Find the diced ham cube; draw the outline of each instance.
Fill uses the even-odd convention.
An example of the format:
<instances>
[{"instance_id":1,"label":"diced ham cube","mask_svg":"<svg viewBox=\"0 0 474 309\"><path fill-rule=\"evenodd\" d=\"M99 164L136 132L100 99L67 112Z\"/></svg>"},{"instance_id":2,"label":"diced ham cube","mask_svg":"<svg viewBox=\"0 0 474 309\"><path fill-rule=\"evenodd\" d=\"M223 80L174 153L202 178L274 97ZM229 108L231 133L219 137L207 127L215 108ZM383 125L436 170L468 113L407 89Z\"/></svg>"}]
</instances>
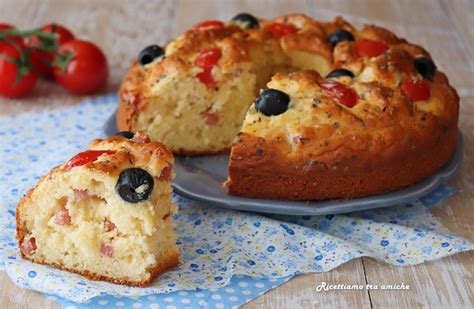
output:
<instances>
[{"instance_id":1,"label":"diced ham cube","mask_svg":"<svg viewBox=\"0 0 474 309\"><path fill-rule=\"evenodd\" d=\"M219 121L219 114L215 112L212 112L208 110L200 114L203 116L205 124L209 126L215 126Z\"/></svg>"},{"instance_id":2,"label":"diced ham cube","mask_svg":"<svg viewBox=\"0 0 474 309\"><path fill-rule=\"evenodd\" d=\"M162 218L163 220L167 220L171 215L172 214L169 213L165 214Z\"/></svg>"},{"instance_id":3,"label":"diced ham cube","mask_svg":"<svg viewBox=\"0 0 474 309\"><path fill-rule=\"evenodd\" d=\"M107 232L109 232L115 229L116 229L116 225L112 222L107 219L104 222L104 230Z\"/></svg>"},{"instance_id":4,"label":"diced ham cube","mask_svg":"<svg viewBox=\"0 0 474 309\"><path fill-rule=\"evenodd\" d=\"M87 199L91 197L91 195L89 195L89 193L87 189L81 190L76 189L72 190L74 191L76 202L79 202L83 200Z\"/></svg>"},{"instance_id":5,"label":"diced ham cube","mask_svg":"<svg viewBox=\"0 0 474 309\"><path fill-rule=\"evenodd\" d=\"M34 254L37 248L36 246L36 242L34 237L30 237L28 238L24 238L20 246L20 248L23 254L27 255L31 255Z\"/></svg>"},{"instance_id":6,"label":"diced ham cube","mask_svg":"<svg viewBox=\"0 0 474 309\"><path fill-rule=\"evenodd\" d=\"M101 243L100 248L100 252L105 255L109 257L113 257L114 251L112 246L104 243Z\"/></svg>"},{"instance_id":7,"label":"diced ham cube","mask_svg":"<svg viewBox=\"0 0 474 309\"><path fill-rule=\"evenodd\" d=\"M54 223L58 224L59 225L67 225L71 224L71 218L66 208L62 208L62 209L57 210L55 214Z\"/></svg>"},{"instance_id":8,"label":"diced ham cube","mask_svg":"<svg viewBox=\"0 0 474 309\"><path fill-rule=\"evenodd\" d=\"M129 101L129 104L131 104L135 112L141 111L142 99L141 95L134 95L130 97L128 101Z\"/></svg>"},{"instance_id":9,"label":"diced ham cube","mask_svg":"<svg viewBox=\"0 0 474 309\"><path fill-rule=\"evenodd\" d=\"M161 171L159 179L163 181L167 181L171 180L171 175L173 171L171 168L171 166L168 166L161 170Z\"/></svg>"},{"instance_id":10,"label":"diced ham cube","mask_svg":"<svg viewBox=\"0 0 474 309\"><path fill-rule=\"evenodd\" d=\"M133 137L132 140L139 143L147 143L151 142L151 140L149 136L141 132L136 132Z\"/></svg>"},{"instance_id":11,"label":"diced ham cube","mask_svg":"<svg viewBox=\"0 0 474 309\"><path fill-rule=\"evenodd\" d=\"M160 174L159 179L160 180L164 181L168 181L171 180L172 172L172 168L169 166L168 166L164 168L163 169Z\"/></svg>"}]
</instances>

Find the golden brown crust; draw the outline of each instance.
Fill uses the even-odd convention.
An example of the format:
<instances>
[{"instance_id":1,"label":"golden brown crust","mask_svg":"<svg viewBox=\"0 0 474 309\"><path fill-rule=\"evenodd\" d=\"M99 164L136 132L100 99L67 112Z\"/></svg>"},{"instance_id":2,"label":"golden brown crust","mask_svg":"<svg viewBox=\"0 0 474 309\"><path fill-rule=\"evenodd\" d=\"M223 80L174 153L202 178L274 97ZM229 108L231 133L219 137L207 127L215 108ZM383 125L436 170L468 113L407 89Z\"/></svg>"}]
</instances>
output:
<instances>
[{"instance_id":1,"label":"golden brown crust","mask_svg":"<svg viewBox=\"0 0 474 309\"><path fill-rule=\"evenodd\" d=\"M137 142L121 136L112 136L105 139L97 139L91 142L90 149L99 150L115 150L117 153L107 156L107 160L99 160L85 164L86 167L92 170L100 171L106 174L111 175L118 173L121 169L121 165L131 162L138 166L143 166L145 165L153 171L158 171L162 169L164 165L172 165L174 161L174 157L172 153L165 145L158 141L146 142ZM136 135L142 134L141 132L137 132Z\"/></svg>"},{"instance_id":2,"label":"golden brown crust","mask_svg":"<svg viewBox=\"0 0 474 309\"><path fill-rule=\"evenodd\" d=\"M145 77L145 72L140 69L136 61L135 60L131 68L127 73L120 87L119 94L119 104L116 117L117 127L119 131L130 131L132 128L132 121L139 109L140 103L142 96L143 88Z\"/></svg>"},{"instance_id":3,"label":"golden brown crust","mask_svg":"<svg viewBox=\"0 0 474 309\"><path fill-rule=\"evenodd\" d=\"M241 142L232 149L232 158L229 165L229 179L226 184L229 194L233 195L264 199L295 200L310 200L343 199L378 194L395 190L408 186L425 178L444 165L451 155L456 146L456 137L457 129L453 126L445 133L440 133L439 138L424 145L429 151L421 149L414 151L404 148L392 153L381 160L377 153L352 152L347 150L354 145L347 145L346 149L338 149L323 155L319 159L313 158L307 161L301 159L284 157L276 146L251 136L240 136Z\"/></svg>"}]
</instances>

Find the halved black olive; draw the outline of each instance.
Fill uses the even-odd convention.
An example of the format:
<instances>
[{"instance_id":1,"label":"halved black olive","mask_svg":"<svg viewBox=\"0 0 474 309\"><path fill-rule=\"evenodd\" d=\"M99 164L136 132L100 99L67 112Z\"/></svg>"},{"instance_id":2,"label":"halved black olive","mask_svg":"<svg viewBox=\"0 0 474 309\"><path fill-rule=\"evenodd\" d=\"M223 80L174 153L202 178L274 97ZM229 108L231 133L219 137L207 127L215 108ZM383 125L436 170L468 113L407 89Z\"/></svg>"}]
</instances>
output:
<instances>
[{"instance_id":1,"label":"halved black olive","mask_svg":"<svg viewBox=\"0 0 474 309\"><path fill-rule=\"evenodd\" d=\"M414 60L414 65L417 71L422 75L424 79L433 80L434 77L436 73L436 66L432 60L426 57L419 57Z\"/></svg>"},{"instance_id":2,"label":"halved black olive","mask_svg":"<svg viewBox=\"0 0 474 309\"><path fill-rule=\"evenodd\" d=\"M128 168L121 172L118 180L116 184L116 189L121 198L126 201L132 203L137 203L142 201L147 200L153 189L154 185L154 181L152 176L146 171L140 168Z\"/></svg>"},{"instance_id":3,"label":"halved black olive","mask_svg":"<svg viewBox=\"0 0 474 309\"><path fill-rule=\"evenodd\" d=\"M114 134L117 136L122 136L128 139L132 139L134 137L134 133L130 131L121 131Z\"/></svg>"},{"instance_id":4,"label":"halved black olive","mask_svg":"<svg viewBox=\"0 0 474 309\"><path fill-rule=\"evenodd\" d=\"M147 64L152 62L155 59L164 55L165 53L164 49L161 47L157 45L150 45L141 51L138 56L138 62L143 66Z\"/></svg>"},{"instance_id":5,"label":"halved black olive","mask_svg":"<svg viewBox=\"0 0 474 309\"><path fill-rule=\"evenodd\" d=\"M327 78L331 78L343 76L348 76L352 78L354 78L354 74L350 71L346 69L340 68L339 68L330 72L326 77Z\"/></svg>"},{"instance_id":6,"label":"halved black olive","mask_svg":"<svg viewBox=\"0 0 474 309\"><path fill-rule=\"evenodd\" d=\"M335 46L339 43L343 41L354 41L355 39L352 33L346 30L342 29L338 29L330 34L328 38L329 43L334 47Z\"/></svg>"},{"instance_id":7,"label":"halved black olive","mask_svg":"<svg viewBox=\"0 0 474 309\"><path fill-rule=\"evenodd\" d=\"M290 101L290 97L285 93L281 91L274 89L266 89L261 92L260 96L256 99L255 104L256 109L260 112L267 116L275 116L283 113L287 110Z\"/></svg>"},{"instance_id":8,"label":"halved black olive","mask_svg":"<svg viewBox=\"0 0 474 309\"><path fill-rule=\"evenodd\" d=\"M259 23L257 19L253 16L247 13L241 13L232 18L232 21L238 21L244 24L246 29L255 29L259 28Z\"/></svg>"}]
</instances>

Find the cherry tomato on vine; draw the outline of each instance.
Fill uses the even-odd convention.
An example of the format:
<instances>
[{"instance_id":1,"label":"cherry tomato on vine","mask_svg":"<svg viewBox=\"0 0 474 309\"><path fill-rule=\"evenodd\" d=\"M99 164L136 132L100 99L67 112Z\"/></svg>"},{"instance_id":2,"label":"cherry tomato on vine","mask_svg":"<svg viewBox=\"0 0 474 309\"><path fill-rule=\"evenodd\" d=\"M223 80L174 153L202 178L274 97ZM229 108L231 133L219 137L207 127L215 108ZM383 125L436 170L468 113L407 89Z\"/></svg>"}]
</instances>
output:
<instances>
[{"instance_id":1,"label":"cherry tomato on vine","mask_svg":"<svg viewBox=\"0 0 474 309\"><path fill-rule=\"evenodd\" d=\"M7 36L5 42L10 42L10 41L19 46L23 46L23 39L20 37L11 36ZM0 31L3 30L16 29L13 25L5 23L0 23Z\"/></svg>"},{"instance_id":2,"label":"cherry tomato on vine","mask_svg":"<svg viewBox=\"0 0 474 309\"><path fill-rule=\"evenodd\" d=\"M15 27L13 25L5 23L0 23L0 30L14 29Z\"/></svg>"},{"instance_id":3,"label":"cherry tomato on vine","mask_svg":"<svg viewBox=\"0 0 474 309\"><path fill-rule=\"evenodd\" d=\"M19 97L25 95L33 89L37 81L37 75L31 69L29 65L28 53L25 53L17 47L1 41L0 46L0 95L10 97Z\"/></svg>"},{"instance_id":4,"label":"cherry tomato on vine","mask_svg":"<svg viewBox=\"0 0 474 309\"><path fill-rule=\"evenodd\" d=\"M72 32L65 27L61 25L53 23L52 24L48 24L41 27L41 31L49 32L57 34L56 43L57 41L60 45L66 42L75 38Z\"/></svg>"},{"instance_id":5,"label":"cherry tomato on vine","mask_svg":"<svg viewBox=\"0 0 474 309\"><path fill-rule=\"evenodd\" d=\"M70 40L60 46L54 62L54 77L57 82L65 88L70 91L77 94L87 94L95 92L105 86L108 78L108 67L106 58L103 52L97 46L90 42L79 40Z\"/></svg>"},{"instance_id":6,"label":"cherry tomato on vine","mask_svg":"<svg viewBox=\"0 0 474 309\"><path fill-rule=\"evenodd\" d=\"M27 46L33 49L31 53L31 60L33 65L38 72L47 77L52 77L53 71L52 63L55 57L54 52L60 45L75 38L72 32L62 25L51 23L41 27L40 30L56 34L56 38L51 41L41 39L37 36L31 36L26 41Z\"/></svg>"}]
</instances>

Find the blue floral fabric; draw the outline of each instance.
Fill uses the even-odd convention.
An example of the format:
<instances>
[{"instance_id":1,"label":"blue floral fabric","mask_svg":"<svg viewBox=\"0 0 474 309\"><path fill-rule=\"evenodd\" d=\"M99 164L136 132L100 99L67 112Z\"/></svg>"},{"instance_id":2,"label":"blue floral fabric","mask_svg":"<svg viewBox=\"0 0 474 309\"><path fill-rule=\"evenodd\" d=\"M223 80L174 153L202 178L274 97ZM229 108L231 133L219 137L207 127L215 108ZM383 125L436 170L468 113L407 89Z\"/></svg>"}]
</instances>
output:
<instances>
[{"instance_id":1,"label":"blue floral fabric","mask_svg":"<svg viewBox=\"0 0 474 309\"><path fill-rule=\"evenodd\" d=\"M179 267L161 276L151 287L135 288L88 280L82 277L46 266L34 264L21 259L15 239L15 207L22 195L37 182L41 175L85 148L92 139L103 136L102 126L116 104L116 96L106 96L71 107L49 112L28 113L0 118L0 182L2 186L0 193L0 253L3 258L2 265L14 282L23 287L46 293L65 306L90 307L107 305L140 307L146 305L160 306L191 307L208 305L230 307L240 305L297 274L303 273L328 271L354 258L368 256L398 266L411 265L474 249L474 242L451 234L443 228L427 208L456 192L451 186L443 185L429 195L412 203L385 208L338 215L318 216L295 216L269 215L221 209L197 204L174 194L174 200L181 209L175 217L182 260Z\"/></svg>"}]
</instances>

